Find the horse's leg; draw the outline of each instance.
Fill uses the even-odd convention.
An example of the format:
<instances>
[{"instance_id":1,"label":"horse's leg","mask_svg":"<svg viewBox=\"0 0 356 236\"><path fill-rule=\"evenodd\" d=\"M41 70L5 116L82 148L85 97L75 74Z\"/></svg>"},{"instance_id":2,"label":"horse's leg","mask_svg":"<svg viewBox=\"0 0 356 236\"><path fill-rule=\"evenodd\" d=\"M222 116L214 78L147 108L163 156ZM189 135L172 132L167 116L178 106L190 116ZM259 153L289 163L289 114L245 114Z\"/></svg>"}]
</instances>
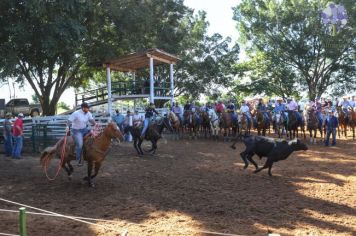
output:
<instances>
[{"instance_id":1,"label":"horse's leg","mask_svg":"<svg viewBox=\"0 0 356 236\"><path fill-rule=\"evenodd\" d=\"M71 173L70 168L67 168L66 164L69 162L63 162L61 166L64 170L65 168L66 173L67 171L68 177L69 179L71 177Z\"/></svg>"},{"instance_id":2,"label":"horse's leg","mask_svg":"<svg viewBox=\"0 0 356 236\"><path fill-rule=\"evenodd\" d=\"M101 162L95 162L94 170L94 172L95 170L94 175L91 176L91 180L92 180L96 177L101 166ZM94 187L94 183L92 181L92 187Z\"/></svg>"},{"instance_id":3,"label":"horse's leg","mask_svg":"<svg viewBox=\"0 0 356 236\"><path fill-rule=\"evenodd\" d=\"M141 147L143 141L141 140L142 139L138 140L137 148L138 146L139 155L144 155L144 154Z\"/></svg>"},{"instance_id":4,"label":"horse's leg","mask_svg":"<svg viewBox=\"0 0 356 236\"><path fill-rule=\"evenodd\" d=\"M157 149L157 140L153 140L152 143L152 148L153 150L151 154L154 155Z\"/></svg>"},{"instance_id":5,"label":"horse's leg","mask_svg":"<svg viewBox=\"0 0 356 236\"><path fill-rule=\"evenodd\" d=\"M140 155L139 148L138 150L137 144L137 140L138 140L135 136L134 140L134 144L133 142L134 147L136 150L138 154L139 155Z\"/></svg>"},{"instance_id":6,"label":"horse's leg","mask_svg":"<svg viewBox=\"0 0 356 236\"><path fill-rule=\"evenodd\" d=\"M88 161L88 164L87 175L85 178L84 176L84 180L88 181L88 185L91 187L95 187L94 186L91 181L91 174L93 166L93 162L92 161Z\"/></svg>"},{"instance_id":7,"label":"horse's leg","mask_svg":"<svg viewBox=\"0 0 356 236\"><path fill-rule=\"evenodd\" d=\"M70 172L70 177L72 173L73 173L74 169L69 160L67 163L67 164L69 168Z\"/></svg>"}]
</instances>

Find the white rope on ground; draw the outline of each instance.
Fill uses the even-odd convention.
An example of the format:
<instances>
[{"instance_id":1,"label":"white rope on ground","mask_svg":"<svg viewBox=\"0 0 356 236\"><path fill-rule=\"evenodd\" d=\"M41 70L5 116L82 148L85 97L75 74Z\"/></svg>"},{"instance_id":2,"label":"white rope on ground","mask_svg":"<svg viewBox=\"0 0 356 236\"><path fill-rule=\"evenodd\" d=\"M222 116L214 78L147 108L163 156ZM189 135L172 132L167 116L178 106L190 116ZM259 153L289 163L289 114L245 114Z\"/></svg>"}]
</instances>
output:
<instances>
[{"instance_id":1,"label":"white rope on ground","mask_svg":"<svg viewBox=\"0 0 356 236\"><path fill-rule=\"evenodd\" d=\"M13 204L36 210L44 212L60 217L69 219L83 223L100 227L106 229L111 230L115 232L120 233L117 229L115 229L108 227L107 226L98 224L83 220L75 218L75 217L68 216L61 214L45 210L27 205L12 201L6 199L0 198L0 201L2 201ZM127 234L127 232L125 229L124 232L120 234L123 235Z\"/></svg>"},{"instance_id":2,"label":"white rope on ground","mask_svg":"<svg viewBox=\"0 0 356 236\"><path fill-rule=\"evenodd\" d=\"M0 235L9 236L20 236L15 234L14 234L0 233Z\"/></svg>"},{"instance_id":3,"label":"white rope on ground","mask_svg":"<svg viewBox=\"0 0 356 236\"><path fill-rule=\"evenodd\" d=\"M48 212L50 213L42 213L32 212L26 211L26 214L38 215L47 216L60 217L72 219L81 222L89 224L95 225L106 228L105 226L92 223L93 222L86 222L81 220L86 220L99 221L113 223L118 223L118 221L101 219L83 217L73 216L69 216L56 213L28 206L30 207L27 208L30 208L41 211ZM214 235L227 236L247 236L245 235L241 235L228 233L224 233L208 231L204 231L194 230L194 232ZM0 209L0 212L7 212L18 213L18 211L14 210ZM1 200L19 205L27 207L26 205L24 205L7 200L0 198L0 200ZM124 230L121 234L122 235L126 235L128 230ZM131 225L142 225L144 224L130 223L128 224ZM117 233L117 230L113 230L116 231ZM12 236L14 235L9 235Z\"/></svg>"},{"instance_id":4,"label":"white rope on ground","mask_svg":"<svg viewBox=\"0 0 356 236\"><path fill-rule=\"evenodd\" d=\"M71 217L78 219L86 220L97 221L113 223L119 223L119 221L111 220L99 219L95 218L91 218L75 216L68 216ZM45 216L49 216L58 217L57 215L53 214L46 213L42 213L26 211L26 214L38 215ZM0 209L0 212L8 212L17 213L20 211L16 210Z\"/></svg>"}]
</instances>

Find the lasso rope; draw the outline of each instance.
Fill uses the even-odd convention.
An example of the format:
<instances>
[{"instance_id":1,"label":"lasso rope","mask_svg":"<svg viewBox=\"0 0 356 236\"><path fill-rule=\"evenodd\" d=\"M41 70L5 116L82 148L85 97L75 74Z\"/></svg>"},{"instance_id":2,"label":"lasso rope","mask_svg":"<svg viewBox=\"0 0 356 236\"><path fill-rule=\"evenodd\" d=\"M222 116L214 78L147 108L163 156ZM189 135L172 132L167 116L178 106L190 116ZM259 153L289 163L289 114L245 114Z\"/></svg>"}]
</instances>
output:
<instances>
[{"instance_id":1,"label":"lasso rope","mask_svg":"<svg viewBox=\"0 0 356 236\"><path fill-rule=\"evenodd\" d=\"M67 130L63 139L63 143L61 151L61 154L60 163L57 169L55 176L53 178L49 177L47 170L48 170L48 166L50 159L51 158L49 158L51 154L48 153L45 158L45 162L44 169L47 179L51 181L55 180L59 173L62 168L63 162L64 164L65 152L66 144L67 140L67 136L69 131ZM60 142L59 140L58 144Z\"/></svg>"}]
</instances>

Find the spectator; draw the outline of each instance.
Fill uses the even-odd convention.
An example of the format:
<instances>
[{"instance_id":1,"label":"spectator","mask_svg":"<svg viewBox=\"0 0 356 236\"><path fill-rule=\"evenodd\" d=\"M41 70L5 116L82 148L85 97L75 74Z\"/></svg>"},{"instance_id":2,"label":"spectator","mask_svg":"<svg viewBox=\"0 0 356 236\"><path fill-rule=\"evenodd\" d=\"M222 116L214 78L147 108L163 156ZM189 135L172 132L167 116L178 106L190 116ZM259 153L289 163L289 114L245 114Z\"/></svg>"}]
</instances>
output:
<instances>
[{"instance_id":1,"label":"spectator","mask_svg":"<svg viewBox=\"0 0 356 236\"><path fill-rule=\"evenodd\" d=\"M5 118L3 126L4 127L3 132L4 139L5 153L6 156L9 157L12 155L13 148L12 141L12 136L11 132L12 128L12 123L10 120L10 119L12 115L11 113L7 113L5 116Z\"/></svg>"},{"instance_id":2,"label":"spectator","mask_svg":"<svg viewBox=\"0 0 356 236\"><path fill-rule=\"evenodd\" d=\"M116 110L116 115L113 116L113 120L115 121L117 125L120 129L121 131L123 130L123 126L125 118L120 112L119 110Z\"/></svg>"},{"instance_id":3,"label":"spectator","mask_svg":"<svg viewBox=\"0 0 356 236\"><path fill-rule=\"evenodd\" d=\"M13 132L13 136L15 140L15 144L13 149L12 156L15 159L21 159L21 153L23 145L23 115L24 117L23 113L19 113L17 118L14 123Z\"/></svg>"},{"instance_id":4,"label":"spectator","mask_svg":"<svg viewBox=\"0 0 356 236\"><path fill-rule=\"evenodd\" d=\"M336 129L338 126L338 120L334 115L334 109L332 109L330 113L330 115L328 119L326 119L327 133L326 135L325 146L329 146L329 143L330 135L332 135L332 144L330 145L335 146L336 144Z\"/></svg>"}]
</instances>

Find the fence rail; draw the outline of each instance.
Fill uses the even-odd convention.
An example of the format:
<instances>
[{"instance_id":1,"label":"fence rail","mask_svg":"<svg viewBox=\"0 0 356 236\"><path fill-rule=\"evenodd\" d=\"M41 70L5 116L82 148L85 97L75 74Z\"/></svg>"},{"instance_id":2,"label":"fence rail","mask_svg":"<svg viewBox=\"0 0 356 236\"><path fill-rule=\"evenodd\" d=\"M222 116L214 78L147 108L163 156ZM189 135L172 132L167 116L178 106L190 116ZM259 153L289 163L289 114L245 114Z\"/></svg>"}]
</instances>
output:
<instances>
[{"instance_id":1,"label":"fence rail","mask_svg":"<svg viewBox=\"0 0 356 236\"><path fill-rule=\"evenodd\" d=\"M52 116L29 118L23 118L24 148L27 151L31 151L27 149L30 147L32 152L40 152L46 147L55 144L59 139L65 135L65 129L66 125L69 115L62 115L58 116ZM110 117L94 116L95 121L101 126L106 127ZM5 122L0 122L0 132L3 133L3 123Z\"/></svg>"}]
</instances>

